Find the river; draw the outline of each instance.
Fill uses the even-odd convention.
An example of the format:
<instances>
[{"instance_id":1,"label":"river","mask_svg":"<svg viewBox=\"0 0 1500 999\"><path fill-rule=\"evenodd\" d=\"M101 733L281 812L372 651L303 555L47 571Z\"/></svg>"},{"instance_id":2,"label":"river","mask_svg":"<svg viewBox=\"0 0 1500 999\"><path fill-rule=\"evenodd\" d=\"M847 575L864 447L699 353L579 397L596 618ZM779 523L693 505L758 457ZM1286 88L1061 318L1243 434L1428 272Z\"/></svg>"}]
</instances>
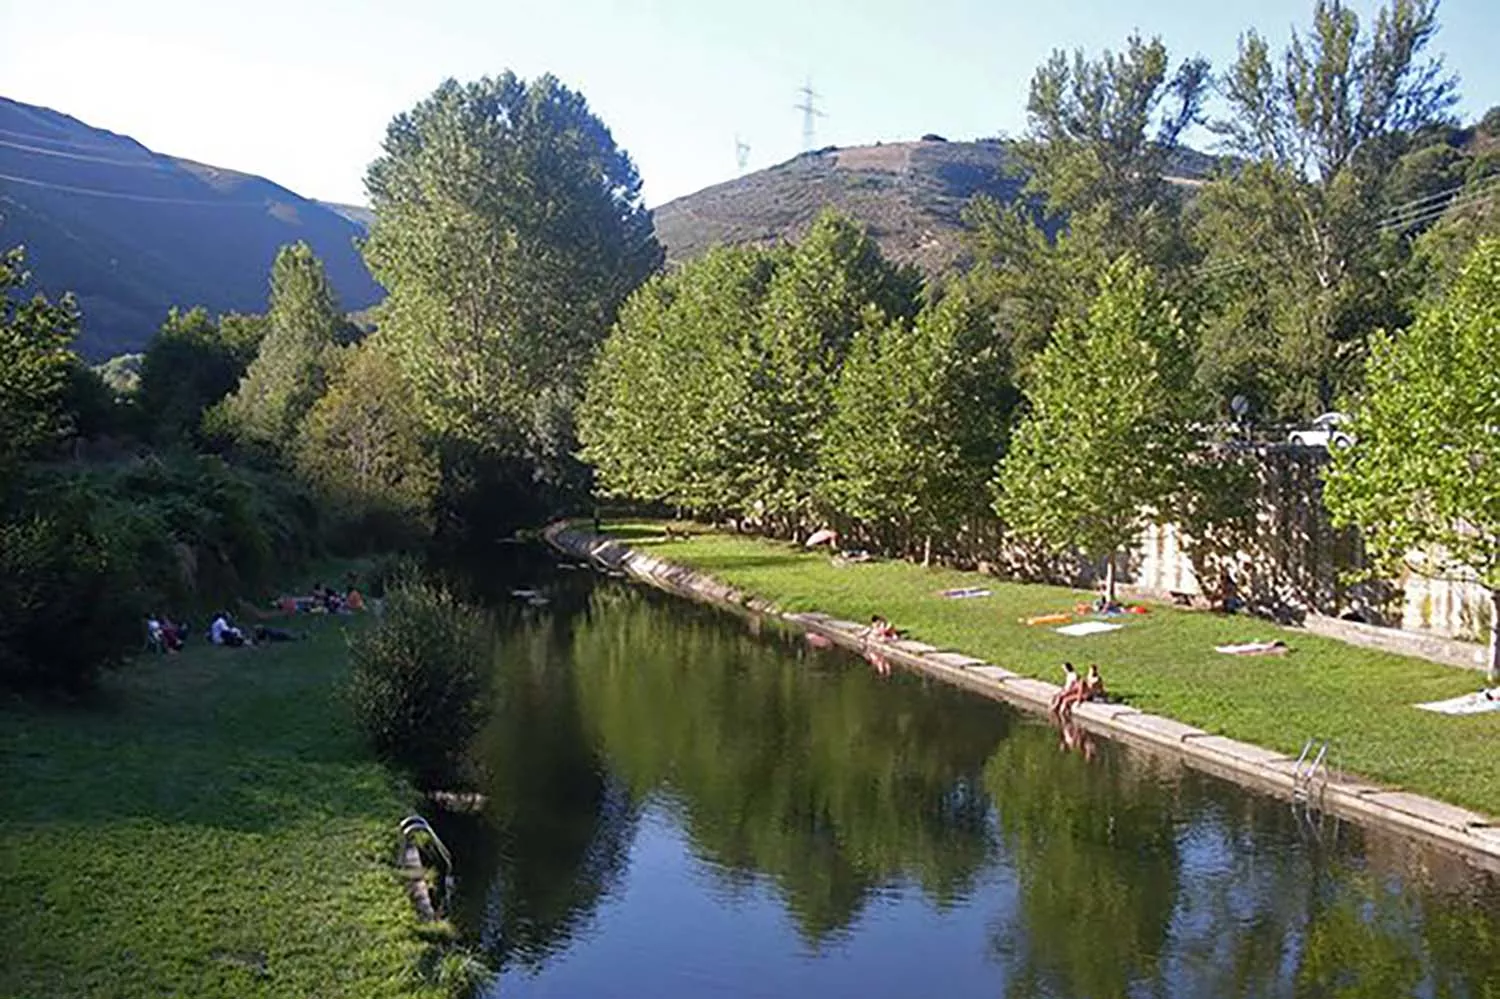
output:
<instances>
[{"instance_id":1,"label":"river","mask_svg":"<svg viewBox=\"0 0 1500 999\"><path fill-rule=\"evenodd\" d=\"M482 815L444 821L461 876L455 919L500 971L493 995L523 997L1090 997L1370 996L1495 997L1500 986L1500 879L1439 851L1313 813L1117 743L1073 738L1009 707L898 671L888 675L849 653L812 647L803 636L615 581L533 565L526 580L548 596L546 606L504 603L495 716L473 750L488 803Z\"/></svg>"}]
</instances>

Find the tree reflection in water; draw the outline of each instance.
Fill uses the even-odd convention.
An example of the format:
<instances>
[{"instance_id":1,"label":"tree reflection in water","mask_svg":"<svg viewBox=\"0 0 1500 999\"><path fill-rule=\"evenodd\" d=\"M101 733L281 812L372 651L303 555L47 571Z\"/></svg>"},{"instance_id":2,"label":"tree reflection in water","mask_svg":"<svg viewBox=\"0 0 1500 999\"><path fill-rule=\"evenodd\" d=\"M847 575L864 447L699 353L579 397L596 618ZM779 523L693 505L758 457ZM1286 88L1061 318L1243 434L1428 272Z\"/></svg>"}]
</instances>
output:
<instances>
[{"instance_id":1,"label":"tree reflection in water","mask_svg":"<svg viewBox=\"0 0 1500 999\"><path fill-rule=\"evenodd\" d=\"M1287 806L1076 730L1055 731L987 701L901 673L882 678L865 663L764 626L758 635L724 615L619 584L599 585L577 573L544 610L510 610L495 717L479 748L490 799L483 835L463 850L467 907L459 922L482 928L486 948L506 966L541 969L562 957L627 872L638 817L651 808L666 816L730 905L764 905L767 885L811 954L855 953L873 898L931 920L941 911L988 931L988 950L932 969L934 994L1084 997L1145 996L1431 996L1435 999L1494 999L1500 976L1500 888L1490 876L1348 826L1326 825L1320 842ZM764 960L793 982L808 955L766 929ZM880 982L850 963L849 989L880 993ZM663 941L662 954L680 953L693 939ZM650 932L631 939L655 954Z\"/></svg>"},{"instance_id":2,"label":"tree reflection in water","mask_svg":"<svg viewBox=\"0 0 1500 999\"><path fill-rule=\"evenodd\" d=\"M663 794L676 802L693 843L729 880L759 874L775 881L807 942L816 946L854 923L873 890L906 881L916 882L939 907L966 896L992 850L986 802L973 791L986 758L1003 737L1010 715L993 704L938 687L914 696L921 683L908 676L886 682L787 635L773 641L725 628L722 618L707 611L676 612L669 623L650 597L638 594L575 635L573 657L584 717L637 800Z\"/></svg>"}]
</instances>

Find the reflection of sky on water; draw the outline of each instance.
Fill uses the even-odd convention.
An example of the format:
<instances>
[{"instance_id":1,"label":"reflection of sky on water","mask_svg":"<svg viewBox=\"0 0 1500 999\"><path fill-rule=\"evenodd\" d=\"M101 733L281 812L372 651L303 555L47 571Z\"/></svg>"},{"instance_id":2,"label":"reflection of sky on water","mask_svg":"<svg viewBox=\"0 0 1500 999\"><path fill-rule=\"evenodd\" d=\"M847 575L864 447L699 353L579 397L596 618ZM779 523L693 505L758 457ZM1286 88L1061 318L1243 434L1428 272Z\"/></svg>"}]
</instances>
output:
<instances>
[{"instance_id":1,"label":"reflection of sky on water","mask_svg":"<svg viewBox=\"0 0 1500 999\"><path fill-rule=\"evenodd\" d=\"M993 980L994 970L986 954L987 925L982 913L963 906L939 913L921 901L921 892L905 885L889 885L875 894L856 928L814 948L801 939L773 885L763 879L731 890L723 873L694 849L669 808L655 802L641 815L630 856L627 883L601 905L591 928L539 975L509 974L499 982L497 995L509 997L601 997L728 995L739 997L836 996L867 997L927 995L935 982L955 976ZM1003 877L992 871L993 880L980 886L985 898L1000 902L1008 890Z\"/></svg>"}]
</instances>

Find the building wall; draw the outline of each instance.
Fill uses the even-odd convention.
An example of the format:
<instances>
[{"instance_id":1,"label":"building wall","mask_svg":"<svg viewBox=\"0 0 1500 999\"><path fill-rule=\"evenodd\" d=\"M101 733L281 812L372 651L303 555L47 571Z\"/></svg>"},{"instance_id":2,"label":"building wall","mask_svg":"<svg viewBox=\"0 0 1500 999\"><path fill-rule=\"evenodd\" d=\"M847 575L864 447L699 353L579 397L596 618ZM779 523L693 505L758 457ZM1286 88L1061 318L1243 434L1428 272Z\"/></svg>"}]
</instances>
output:
<instances>
[{"instance_id":1,"label":"building wall","mask_svg":"<svg viewBox=\"0 0 1500 999\"><path fill-rule=\"evenodd\" d=\"M1322 471L1327 454L1313 449L1271 446L1257 449L1258 490L1250 542L1233 561L1229 572L1238 595L1253 606L1294 616L1309 612L1335 617L1351 615L1365 621L1427 635L1476 641L1486 640L1492 617L1491 597L1469 572L1431 579L1412 572L1386 583L1347 584L1344 577L1364 564L1357 534L1334 529L1322 500ZM1176 524L1149 527L1122 566L1121 580L1136 589L1163 596L1180 594L1198 598L1207 597L1190 554L1190 543Z\"/></svg>"}]
</instances>

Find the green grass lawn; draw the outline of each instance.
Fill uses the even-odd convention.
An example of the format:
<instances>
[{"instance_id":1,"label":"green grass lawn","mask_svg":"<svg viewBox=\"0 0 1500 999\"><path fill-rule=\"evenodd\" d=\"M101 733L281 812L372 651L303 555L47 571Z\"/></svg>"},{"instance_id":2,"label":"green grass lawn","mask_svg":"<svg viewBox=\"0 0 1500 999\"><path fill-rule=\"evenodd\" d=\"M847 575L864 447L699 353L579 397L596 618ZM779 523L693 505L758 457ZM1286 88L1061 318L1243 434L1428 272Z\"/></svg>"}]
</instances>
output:
<instances>
[{"instance_id":1,"label":"green grass lawn","mask_svg":"<svg viewBox=\"0 0 1500 999\"><path fill-rule=\"evenodd\" d=\"M421 945L408 902L392 868L396 823L411 810L412 793L368 756L337 693L347 664L343 632L352 619L309 617L292 625L310 632L308 641L250 649L209 648L198 635L182 655L139 658L106 679L97 704L65 708L8 703L0 713L0 997L368 997L432 995L412 974Z\"/></svg>"},{"instance_id":2,"label":"green grass lawn","mask_svg":"<svg viewBox=\"0 0 1500 999\"><path fill-rule=\"evenodd\" d=\"M1076 638L1056 634L1052 626L1021 625L1020 618L1070 610L1093 594L1052 586L1010 583L992 577L890 561L834 567L826 553L809 553L787 544L707 532L688 541L663 541L659 525L636 523L608 525L630 543L676 563L692 566L792 611L817 610L858 622L882 613L909 637L971 654L1017 672L1059 682L1064 659L1082 667L1097 661L1112 694L1136 707L1252 743L1296 754L1310 735L1333 740L1344 770L1500 816L1500 780L1496 768L1500 712L1460 718L1419 711L1410 705L1477 690L1483 674L1366 649L1278 627L1259 618L1188 611L1152 604L1148 615L1118 617L1122 631ZM1283 639L1293 650L1285 657L1237 657L1214 652L1215 645ZM942 598L939 590L978 585L994 591L990 597L960 600Z\"/></svg>"}]
</instances>

